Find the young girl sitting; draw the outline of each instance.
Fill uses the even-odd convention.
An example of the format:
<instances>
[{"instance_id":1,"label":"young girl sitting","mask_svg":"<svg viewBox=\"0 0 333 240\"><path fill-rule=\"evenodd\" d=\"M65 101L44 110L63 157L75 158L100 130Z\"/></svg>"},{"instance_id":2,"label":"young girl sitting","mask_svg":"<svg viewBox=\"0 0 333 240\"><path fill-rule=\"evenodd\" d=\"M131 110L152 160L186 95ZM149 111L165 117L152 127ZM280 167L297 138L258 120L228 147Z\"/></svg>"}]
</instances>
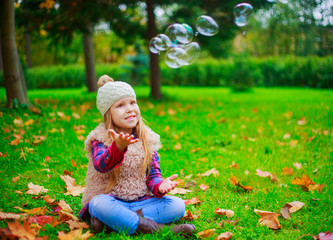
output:
<instances>
[{"instance_id":1,"label":"young girl sitting","mask_svg":"<svg viewBox=\"0 0 333 240\"><path fill-rule=\"evenodd\" d=\"M164 195L174 189L177 183L172 181L179 176L175 174L165 179L161 175L157 151L160 147L160 137L144 124L136 100L136 96L132 87L127 83L118 81L114 82L109 76L103 75L98 82L99 89L97 95L97 107L104 118L104 123L100 123L88 136L85 142L85 148L89 161L86 180L86 187L82 199L83 208L80 212L80 217L84 220L90 221L92 229L100 233L105 225L110 229L128 234L141 233L151 233L159 230L166 224L176 221L183 217L185 212L185 205L183 200L177 197ZM193 224L181 224L171 228L172 232L186 236L193 236L196 229Z\"/></svg>"}]
</instances>

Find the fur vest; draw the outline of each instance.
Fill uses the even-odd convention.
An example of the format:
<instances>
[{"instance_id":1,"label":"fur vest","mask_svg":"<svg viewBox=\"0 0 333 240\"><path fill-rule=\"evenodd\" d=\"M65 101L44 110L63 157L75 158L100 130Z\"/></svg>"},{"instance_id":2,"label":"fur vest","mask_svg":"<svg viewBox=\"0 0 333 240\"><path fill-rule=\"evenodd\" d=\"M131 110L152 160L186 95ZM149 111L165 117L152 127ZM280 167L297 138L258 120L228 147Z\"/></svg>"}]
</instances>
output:
<instances>
[{"instance_id":1,"label":"fur vest","mask_svg":"<svg viewBox=\"0 0 333 240\"><path fill-rule=\"evenodd\" d=\"M87 153L86 155L89 161L88 166L86 180L86 187L83 194L82 201L83 206L91 200L95 195L104 194L111 194L119 198L129 200L134 200L145 195L153 195L148 189L146 181L146 175L141 174L141 169L144 157L144 148L141 140L133 144L129 145L120 169L119 178L117 183L111 190L110 192L106 192L110 177L112 171L105 173L98 172L94 167L92 159L91 144L94 140L98 140L108 147L112 144L113 140L108 136L108 132L104 123L100 123L94 130L89 133L85 142L85 149ZM160 142L160 136L152 131L149 127L143 126L147 128L147 142L152 152L156 151L161 147Z\"/></svg>"}]
</instances>

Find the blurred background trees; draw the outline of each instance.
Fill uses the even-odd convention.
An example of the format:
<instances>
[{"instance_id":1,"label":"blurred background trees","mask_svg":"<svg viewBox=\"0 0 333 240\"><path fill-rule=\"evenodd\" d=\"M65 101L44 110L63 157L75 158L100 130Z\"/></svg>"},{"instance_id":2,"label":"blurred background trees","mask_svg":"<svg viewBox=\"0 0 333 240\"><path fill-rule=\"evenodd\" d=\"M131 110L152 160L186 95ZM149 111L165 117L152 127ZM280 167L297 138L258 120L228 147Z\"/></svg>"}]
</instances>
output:
<instances>
[{"instance_id":1,"label":"blurred background trees","mask_svg":"<svg viewBox=\"0 0 333 240\"><path fill-rule=\"evenodd\" d=\"M23 64L23 69L27 68L26 77L28 82L28 88L36 84L37 80L32 78L28 73L38 68L69 65L84 65L84 77L88 91L96 91L96 78L100 74L98 68L104 65L117 67L109 75L122 77L115 80L125 80L135 84L149 84L151 88L151 96L157 99L162 97L161 85L170 81L169 74L173 71L171 78L175 84L178 78L191 68L193 72L203 70L196 66L187 66L188 70L178 69L161 70L165 65L162 56L151 53L148 48L149 40L156 35L164 32L169 25L177 22L189 24L195 30L196 20L201 15L212 16L219 25L219 31L217 35L210 37L198 35L193 38L201 45L201 61L209 62L214 65L216 61L236 59L238 65L243 66L246 71L240 75L245 76L250 69L244 61L250 57L264 58L278 56L310 57L315 56L331 56L333 49L333 20L332 13L333 5L332 1L318 0L277 0L273 3L266 0L256 0L250 1L255 11L249 25L240 28L234 24L233 7L240 1L230 0L175 0L171 1L151 0L144 1L124 0L100 0L96 1L74 0L18 0L13 2L15 9L15 30L18 53ZM218 74L208 72L200 75L210 77ZM282 67L272 61L274 71ZM68 77L58 77L63 81L73 81ZM222 80L216 80L214 84L224 85ZM2 84L3 74L0 70L0 84ZM331 80L331 74L326 74L324 78ZM222 70L218 67L207 71L213 71ZM246 81L256 84L252 78ZM72 84L58 86L78 86ZM264 72L260 75L267 77ZM188 83L192 80L183 80ZM250 75L256 76L256 72Z\"/></svg>"}]
</instances>

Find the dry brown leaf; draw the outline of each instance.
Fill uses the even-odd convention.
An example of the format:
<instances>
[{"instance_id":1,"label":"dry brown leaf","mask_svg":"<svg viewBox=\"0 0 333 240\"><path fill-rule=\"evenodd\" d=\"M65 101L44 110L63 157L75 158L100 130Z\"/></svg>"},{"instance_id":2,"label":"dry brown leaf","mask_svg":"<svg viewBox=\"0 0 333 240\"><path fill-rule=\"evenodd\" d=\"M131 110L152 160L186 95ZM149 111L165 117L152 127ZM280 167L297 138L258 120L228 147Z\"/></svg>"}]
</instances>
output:
<instances>
[{"instance_id":1,"label":"dry brown leaf","mask_svg":"<svg viewBox=\"0 0 333 240\"><path fill-rule=\"evenodd\" d=\"M208 229L203 231L202 231L198 233L198 235L201 239L209 237L213 235L215 231L215 229Z\"/></svg>"},{"instance_id":2,"label":"dry brown leaf","mask_svg":"<svg viewBox=\"0 0 333 240\"><path fill-rule=\"evenodd\" d=\"M85 222L76 221L72 220L69 220L65 222L69 225L70 230L82 228L89 229L89 225Z\"/></svg>"},{"instance_id":3,"label":"dry brown leaf","mask_svg":"<svg viewBox=\"0 0 333 240\"><path fill-rule=\"evenodd\" d=\"M306 125L307 123L306 119L303 117L301 117L297 122L298 125Z\"/></svg>"},{"instance_id":4,"label":"dry brown leaf","mask_svg":"<svg viewBox=\"0 0 333 240\"><path fill-rule=\"evenodd\" d=\"M204 184L200 184L199 187L201 190L205 191L209 189L209 186Z\"/></svg>"},{"instance_id":5,"label":"dry brown leaf","mask_svg":"<svg viewBox=\"0 0 333 240\"><path fill-rule=\"evenodd\" d=\"M77 166L76 162L72 159L70 160L71 162L71 166L73 167L77 167Z\"/></svg>"},{"instance_id":6,"label":"dry brown leaf","mask_svg":"<svg viewBox=\"0 0 333 240\"><path fill-rule=\"evenodd\" d=\"M26 218L27 216L27 214L10 213L8 213L0 212L0 220L7 219L21 220Z\"/></svg>"},{"instance_id":7,"label":"dry brown leaf","mask_svg":"<svg viewBox=\"0 0 333 240\"><path fill-rule=\"evenodd\" d=\"M49 195L47 195L43 197L43 200L49 205L55 205L59 203L55 202L54 198L53 200Z\"/></svg>"},{"instance_id":8,"label":"dry brown leaf","mask_svg":"<svg viewBox=\"0 0 333 240\"><path fill-rule=\"evenodd\" d=\"M199 217L199 215L193 215L189 209L188 209L182 219L183 220L188 221L192 221L194 219L198 219Z\"/></svg>"},{"instance_id":9,"label":"dry brown leaf","mask_svg":"<svg viewBox=\"0 0 333 240\"><path fill-rule=\"evenodd\" d=\"M199 197L194 197L194 198L186 200L184 200L184 202L186 206L189 205L193 205L198 204L204 201L199 200Z\"/></svg>"},{"instance_id":10,"label":"dry brown leaf","mask_svg":"<svg viewBox=\"0 0 333 240\"><path fill-rule=\"evenodd\" d=\"M64 200L60 200L58 204L58 206L59 206L61 207L63 211L70 213L74 213L73 212L71 208Z\"/></svg>"},{"instance_id":11,"label":"dry brown leaf","mask_svg":"<svg viewBox=\"0 0 333 240\"><path fill-rule=\"evenodd\" d=\"M18 117L16 118L15 118L13 122L15 126L16 125L18 127L23 127L24 126L23 121L23 120Z\"/></svg>"},{"instance_id":12,"label":"dry brown leaf","mask_svg":"<svg viewBox=\"0 0 333 240\"><path fill-rule=\"evenodd\" d=\"M293 169L289 168L290 167L286 167L284 168L283 169L283 174L286 175L293 175L294 174Z\"/></svg>"},{"instance_id":13,"label":"dry brown leaf","mask_svg":"<svg viewBox=\"0 0 333 240\"><path fill-rule=\"evenodd\" d=\"M37 234L35 230L29 227L28 223L24 221L22 226L16 219L15 222L11 223L12 222L7 222L9 229L14 236L24 239L29 240L33 240L36 238L36 234Z\"/></svg>"},{"instance_id":14,"label":"dry brown leaf","mask_svg":"<svg viewBox=\"0 0 333 240\"><path fill-rule=\"evenodd\" d=\"M291 219L291 213L298 211L298 210L304 206L304 203L299 201L295 201L284 205L281 210L280 212L282 216L286 219Z\"/></svg>"},{"instance_id":15,"label":"dry brown leaf","mask_svg":"<svg viewBox=\"0 0 333 240\"><path fill-rule=\"evenodd\" d=\"M232 165L231 163L230 168L234 168L238 169L239 168L239 164L238 164L234 162L232 162Z\"/></svg>"},{"instance_id":16,"label":"dry brown leaf","mask_svg":"<svg viewBox=\"0 0 333 240\"><path fill-rule=\"evenodd\" d=\"M229 179L231 183L231 184L236 186L239 187L240 187L245 190L249 191L253 190L253 187L249 186L245 186L241 185L237 179L233 176Z\"/></svg>"},{"instance_id":17,"label":"dry brown leaf","mask_svg":"<svg viewBox=\"0 0 333 240\"><path fill-rule=\"evenodd\" d=\"M266 171L265 172L259 169L256 169L257 174L256 172L256 174L261 177L270 177L270 178L272 182L276 182L277 181L277 177L276 175Z\"/></svg>"},{"instance_id":18,"label":"dry brown leaf","mask_svg":"<svg viewBox=\"0 0 333 240\"><path fill-rule=\"evenodd\" d=\"M322 233L324 232L322 232L317 235L319 236L315 236L314 239L319 240L332 240L333 238L333 233L332 233L328 231L326 232Z\"/></svg>"},{"instance_id":19,"label":"dry brown leaf","mask_svg":"<svg viewBox=\"0 0 333 240\"><path fill-rule=\"evenodd\" d=\"M82 194L85 188L81 186L76 185L75 181L76 180L68 175L63 176L61 175L60 175L61 179L66 183L67 193L66 191L65 195L80 196L80 194Z\"/></svg>"},{"instance_id":20,"label":"dry brown leaf","mask_svg":"<svg viewBox=\"0 0 333 240\"><path fill-rule=\"evenodd\" d=\"M192 192L192 190L190 190L182 188L176 188L172 190L168 193L172 195L179 194L185 194L189 192Z\"/></svg>"},{"instance_id":21,"label":"dry brown leaf","mask_svg":"<svg viewBox=\"0 0 333 240\"><path fill-rule=\"evenodd\" d=\"M228 216L226 217L229 218L233 216L234 216L234 211L225 209L216 208L214 212L217 214L222 215Z\"/></svg>"},{"instance_id":22,"label":"dry brown leaf","mask_svg":"<svg viewBox=\"0 0 333 240\"><path fill-rule=\"evenodd\" d=\"M212 169L211 169L202 174L197 174L197 176L201 177L208 176L212 174L215 176L219 176L219 171L214 168Z\"/></svg>"},{"instance_id":23,"label":"dry brown leaf","mask_svg":"<svg viewBox=\"0 0 333 240\"><path fill-rule=\"evenodd\" d=\"M35 185L31 182L28 184L29 190L25 193L27 194L34 195L38 195L42 193L48 192L48 189L44 188L43 186Z\"/></svg>"},{"instance_id":24,"label":"dry brown leaf","mask_svg":"<svg viewBox=\"0 0 333 240\"><path fill-rule=\"evenodd\" d=\"M297 168L297 169L301 169L302 168L302 164L297 162L296 162L292 164L294 165L293 166Z\"/></svg>"},{"instance_id":25,"label":"dry brown leaf","mask_svg":"<svg viewBox=\"0 0 333 240\"><path fill-rule=\"evenodd\" d=\"M14 183L20 179L20 176L19 176L12 178L12 182Z\"/></svg>"},{"instance_id":26,"label":"dry brown leaf","mask_svg":"<svg viewBox=\"0 0 333 240\"><path fill-rule=\"evenodd\" d=\"M20 138L15 138L15 139L11 141L10 145L15 146L19 144L20 142Z\"/></svg>"},{"instance_id":27,"label":"dry brown leaf","mask_svg":"<svg viewBox=\"0 0 333 240\"><path fill-rule=\"evenodd\" d=\"M271 229L276 230L281 228L281 226L278 220L278 218L279 214L274 212L263 211L255 209L254 211L257 215L261 216L259 220L260 225L262 226L266 226Z\"/></svg>"},{"instance_id":28,"label":"dry brown leaf","mask_svg":"<svg viewBox=\"0 0 333 240\"><path fill-rule=\"evenodd\" d=\"M320 192L322 191L323 187L321 184L315 184L308 176L303 174L301 179L299 176L292 180L291 184L298 185L302 186L304 191L318 190Z\"/></svg>"},{"instance_id":29,"label":"dry brown leaf","mask_svg":"<svg viewBox=\"0 0 333 240\"><path fill-rule=\"evenodd\" d=\"M67 234L62 231L58 232L58 239L63 240L74 240L72 239L79 240L85 240L94 235L88 230L85 234L82 234L82 228L78 229L76 229L71 231L68 233Z\"/></svg>"},{"instance_id":30,"label":"dry brown leaf","mask_svg":"<svg viewBox=\"0 0 333 240\"><path fill-rule=\"evenodd\" d=\"M214 239L216 240L229 240L233 235L234 237L234 234L230 232L225 232L219 235L219 236Z\"/></svg>"},{"instance_id":31,"label":"dry brown leaf","mask_svg":"<svg viewBox=\"0 0 333 240\"><path fill-rule=\"evenodd\" d=\"M39 207L35 208L28 210L30 209L24 209L20 207L16 207L16 206L13 208L18 209L22 212L24 212L30 215L43 215L47 212L47 208L45 206L43 207Z\"/></svg>"}]
</instances>

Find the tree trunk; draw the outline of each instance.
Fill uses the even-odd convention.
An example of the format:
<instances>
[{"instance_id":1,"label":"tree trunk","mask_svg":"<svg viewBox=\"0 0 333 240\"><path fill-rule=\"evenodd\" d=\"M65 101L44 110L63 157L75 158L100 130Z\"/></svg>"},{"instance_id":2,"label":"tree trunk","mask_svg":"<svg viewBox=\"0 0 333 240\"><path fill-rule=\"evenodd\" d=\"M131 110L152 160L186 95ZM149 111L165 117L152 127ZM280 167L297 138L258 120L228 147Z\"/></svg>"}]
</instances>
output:
<instances>
[{"instance_id":1,"label":"tree trunk","mask_svg":"<svg viewBox=\"0 0 333 240\"><path fill-rule=\"evenodd\" d=\"M89 92L96 92L97 90L97 84L95 66L95 62L94 49L92 35L87 33L84 33L83 37L84 43L84 49L85 63L86 77L86 81L88 88Z\"/></svg>"},{"instance_id":2,"label":"tree trunk","mask_svg":"<svg viewBox=\"0 0 333 240\"><path fill-rule=\"evenodd\" d=\"M2 56L1 43L1 31L0 32L0 70L3 70ZM1 25L0 28L1 29Z\"/></svg>"},{"instance_id":3,"label":"tree trunk","mask_svg":"<svg viewBox=\"0 0 333 240\"><path fill-rule=\"evenodd\" d=\"M30 33L28 29L27 25L25 25L25 31L24 35L25 41L25 45L26 61L27 67L30 68L32 67L31 54L31 44Z\"/></svg>"},{"instance_id":4,"label":"tree trunk","mask_svg":"<svg viewBox=\"0 0 333 240\"><path fill-rule=\"evenodd\" d=\"M150 83L151 91L150 96L154 98L155 99L160 99L162 98L161 87L161 76L159 64L159 55L153 53L149 51L150 55ZM150 41L149 40L157 35L157 29L155 20L154 9L154 5L153 0L147 0L148 25L148 42Z\"/></svg>"},{"instance_id":5,"label":"tree trunk","mask_svg":"<svg viewBox=\"0 0 333 240\"><path fill-rule=\"evenodd\" d=\"M28 105L29 103L24 77L21 73L21 65L16 45L15 36L15 25L14 4L14 0L0 0L0 6L1 26L0 24L1 32L1 41L2 55L4 75L4 80L6 91L7 98L7 102L6 107L11 107L14 101L21 105Z\"/></svg>"}]
</instances>

